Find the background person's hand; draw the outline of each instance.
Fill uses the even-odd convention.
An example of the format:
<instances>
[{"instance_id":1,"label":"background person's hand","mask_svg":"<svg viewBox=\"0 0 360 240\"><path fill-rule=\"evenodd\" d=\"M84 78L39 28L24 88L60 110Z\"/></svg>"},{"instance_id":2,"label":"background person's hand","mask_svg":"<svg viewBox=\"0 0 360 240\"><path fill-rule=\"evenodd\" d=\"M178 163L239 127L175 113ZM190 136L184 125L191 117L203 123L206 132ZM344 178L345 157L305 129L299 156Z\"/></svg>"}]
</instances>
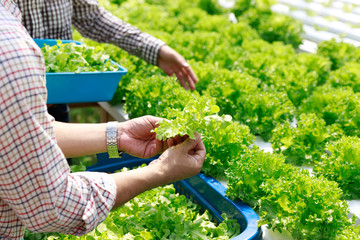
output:
<instances>
[{"instance_id":1,"label":"background person's hand","mask_svg":"<svg viewBox=\"0 0 360 240\"><path fill-rule=\"evenodd\" d=\"M154 129L159 125L157 123L163 119L152 116L144 116L142 117L136 118L119 124L118 133L118 145L119 149L133 156L143 158L147 158L152 157L165 151L168 147L167 142L158 140L156 137L156 133L150 131Z\"/></svg>"},{"instance_id":2,"label":"background person's hand","mask_svg":"<svg viewBox=\"0 0 360 240\"><path fill-rule=\"evenodd\" d=\"M199 173L202 167L206 154L206 150L199 134L195 133L196 138L195 140L188 138L183 142L172 147L167 149L159 158L149 164L153 167L157 166L158 171L165 177L165 182L170 183L191 177Z\"/></svg>"},{"instance_id":3,"label":"background person's hand","mask_svg":"<svg viewBox=\"0 0 360 240\"><path fill-rule=\"evenodd\" d=\"M190 66L186 61L180 54L170 47L165 45L160 48L159 52L158 61L158 66L169 76L177 75L176 76L180 83L184 88L188 90L188 89L195 90L195 85L198 81L197 77Z\"/></svg>"}]
</instances>

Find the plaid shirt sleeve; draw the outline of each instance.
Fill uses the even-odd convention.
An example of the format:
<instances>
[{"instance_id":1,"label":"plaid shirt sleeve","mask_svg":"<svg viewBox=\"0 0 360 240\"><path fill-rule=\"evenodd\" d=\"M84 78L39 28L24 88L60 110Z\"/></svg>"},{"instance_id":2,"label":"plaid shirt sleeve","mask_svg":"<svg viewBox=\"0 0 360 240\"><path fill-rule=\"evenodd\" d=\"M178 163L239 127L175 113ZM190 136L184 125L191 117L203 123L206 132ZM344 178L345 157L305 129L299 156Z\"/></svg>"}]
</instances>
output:
<instances>
[{"instance_id":1,"label":"plaid shirt sleeve","mask_svg":"<svg viewBox=\"0 0 360 240\"><path fill-rule=\"evenodd\" d=\"M114 203L116 189L113 180L106 173L83 173L71 174L65 158L57 144L52 125L52 118L48 115L46 105L47 92L45 85L45 71L44 60L39 49L27 33L14 14L20 14L15 5L9 4L10 0L0 0L0 154L1 158L0 165L0 239L22 239L25 227L36 232L59 232L76 235L81 235L90 231L105 219Z\"/></svg>"},{"instance_id":2,"label":"plaid shirt sleeve","mask_svg":"<svg viewBox=\"0 0 360 240\"><path fill-rule=\"evenodd\" d=\"M95 41L102 42L112 43L122 48L130 53L139 57L151 64L157 65L158 52L161 46L165 45L164 42L146 33L142 32L137 28L117 18L103 8L100 8L96 0L74 0L73 5L73 24L80 33L85 36L94 39Z\"/></svg>"}]
</instances>

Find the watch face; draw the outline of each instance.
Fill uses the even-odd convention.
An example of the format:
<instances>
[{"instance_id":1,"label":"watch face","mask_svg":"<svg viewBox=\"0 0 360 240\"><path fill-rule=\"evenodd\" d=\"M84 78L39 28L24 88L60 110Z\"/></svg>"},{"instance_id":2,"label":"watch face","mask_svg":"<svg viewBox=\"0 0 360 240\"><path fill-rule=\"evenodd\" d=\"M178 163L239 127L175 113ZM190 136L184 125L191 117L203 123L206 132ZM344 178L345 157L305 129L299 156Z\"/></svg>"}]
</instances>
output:
<instances>
[{"instance_id":1,"label":"watch face","mask_svg":"<svg viewBox=\"0 0 360 240\"><path fill-rule=\"evenodd\" d=\"M107 132L106 136L109 137L115 137L116 139L117 135L117 130L113 131L107 131Z\"/></svg>"},{"instance_id":2,"label":"watch face","mask_svg":"<svg viewBox=\"0 0 360 240\"><path fill-rule=\"evenodd\" d=\"M117 141L117 132L118 122L116 121L111 121L113 122L108 122L106 128L106 141L109 158L119 158L122 156L122 152L118 150Z\"/></svg>"}]
</instances>

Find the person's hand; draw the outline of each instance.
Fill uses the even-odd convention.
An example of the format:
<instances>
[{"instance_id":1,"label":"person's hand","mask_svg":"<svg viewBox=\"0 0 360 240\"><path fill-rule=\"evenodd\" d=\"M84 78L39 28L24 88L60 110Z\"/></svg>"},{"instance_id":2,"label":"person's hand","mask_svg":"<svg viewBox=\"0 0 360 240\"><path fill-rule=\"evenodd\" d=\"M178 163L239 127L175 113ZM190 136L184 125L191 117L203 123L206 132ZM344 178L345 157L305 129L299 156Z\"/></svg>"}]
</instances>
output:
<instances>
[{"instance_id":1,"label":"person's hand","mask_svg":"<svg viewBox=\"0 0 360 240\"><path fill-rule=\"evenodd\" d=\"M205 158L206 152L204 145L199 134L195 133L196 139L194 140L187 137L186 138L185 142L183 137L178 136L168 140L172 147L168 148L159 158L151 162L148 166L118 173L114 173L109 176L113 177L116 186L116 198L113 209L115 209L141 193L152 188L178 181L195 175L200 172L203 163ZM157 118L147 116L144 118L135 119L134 124L135 129L141 125L143 121L147 121L154 122ZM140 148L136 144L134 144L134 148Z\"/></svg>"},{"instance_id":2,"label":"person's hand","mask_svg":"<svg viewBox=\"0 0 360 240\"><path fill-rule=\"evenodd\" d=\"M198 81L197 77L190 66L186 61L183 56L182 56L177 52L170 47L165 45L160 48L159 52L158 61L158 66L169 76L177 75L176 76L180 83L184 88L188 90L188 89L195 90L195 85Z\"/></svg>"},{"instance_id":3,"label":"person's hand","mask_svg":"<svg viewBox=\"0 0 360 240\"><path fill-rule=\"evenodd\" d=\"M150 131L158 127L157 123L163 119L151 116L143 116L145 117L136 118L119 124L118 133L118 145L119 149L133 156L143 158L147 158L152 157L165 151L168 147L167 142L156 139L156 133ZM170 144L174 144L172 141Z\"/></svg>"},{"instance_id":4,"label":"person's hand","mask_svg":"<svg viewBox=\"0 0 360 240\"><path fill-rule=\"evenodd\" d=\"M161 173L164 177L164 182L170 183L191 177L199 173L203 164L206 154L206 150L199 134L195 133L196 139L194 140L188 138L183 142L169 148L157 159L151 162L150 165L157 168L157 171Z\"/></svg>"}]
</instances>

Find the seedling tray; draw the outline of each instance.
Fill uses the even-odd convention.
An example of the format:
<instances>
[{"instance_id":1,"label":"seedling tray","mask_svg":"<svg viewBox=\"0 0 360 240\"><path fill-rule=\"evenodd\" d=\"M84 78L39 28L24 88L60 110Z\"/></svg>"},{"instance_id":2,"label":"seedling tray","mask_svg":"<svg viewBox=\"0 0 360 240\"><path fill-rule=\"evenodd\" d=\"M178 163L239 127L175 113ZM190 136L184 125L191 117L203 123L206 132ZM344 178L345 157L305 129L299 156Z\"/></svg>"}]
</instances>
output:
<instances>
[{"instance_id":1,"label":"seedling tray","mask_svg":"<svg viewBox=\"0 0 360 240\"><path fill-rule=\"evenodd\" d=\"M184 195L190 199L195 203L200 205L204 209L206 209L212 214L214 223L218 223L224 221L220 214L226 213L229 218L236 219L240 225L241 229L241 233L237 236L232 238L234 240L257 240L262 239L262 230L256 225L260 217L249 206L239 201L233 201L226 197L225 194L226 188L214 178L206 176L201 173L200 174L184 180L173 183L178 192ZM126 154L125 153L121 159L109 159L107 153L97 154L98 161L95 165L88 167L86 171L112 172L119 170L125 167L131 168L150 163L154 158L144 159L136 158Z\"/></svg>"},{"instance_id":2,"label":"seedling tray","mask_svg":"<svg viewBox=\"0 0 360 240\"><path fill-rule=\"evenodd\" d=\"M127 72L127 69L112 61L115 64L119 66L119 71L95 72L86 72L76 73L72 72L52 73L46 73L46 84L48 92L47 104L73 103L94 102L111 101L120 80ZM44 47L44 44L51 46L56 45L56 39L34 39L35 43L40 47ZM60 40L64 43L72 43L81 44L81 42L69 40Z\"/></svg>"}]
</instances>

